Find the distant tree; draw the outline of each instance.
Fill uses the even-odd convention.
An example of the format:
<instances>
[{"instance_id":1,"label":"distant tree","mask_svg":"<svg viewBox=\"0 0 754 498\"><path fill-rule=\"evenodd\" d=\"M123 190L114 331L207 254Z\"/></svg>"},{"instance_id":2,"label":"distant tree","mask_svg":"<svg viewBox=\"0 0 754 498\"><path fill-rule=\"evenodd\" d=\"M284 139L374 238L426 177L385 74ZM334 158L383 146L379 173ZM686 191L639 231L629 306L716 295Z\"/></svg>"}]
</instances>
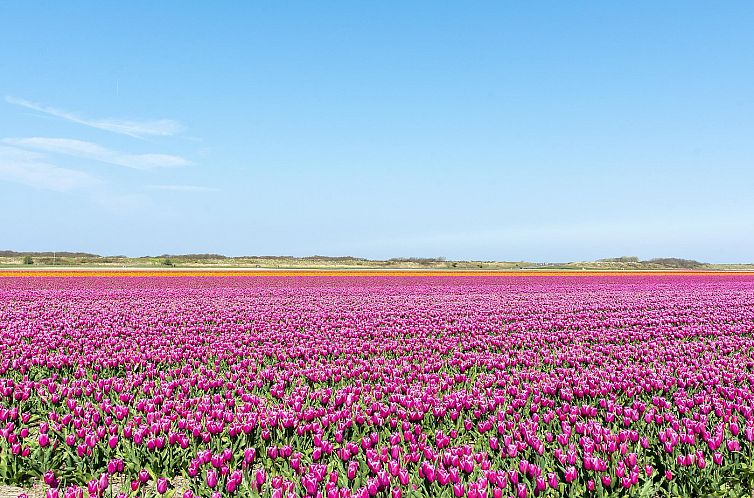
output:
<instances>
[{"instance_id":1,"label":"distant tree","mask_svg":"<svg viewBox=\"0 0 754 498\"><path fill-rule=\"evenodd\" d=\"M691 260L679 258L654 258L645 262L663 266L671 268L676 268L689 269L698 268L704 264L695 260Z\"/></svg>"},{"instance_id":2,"label":"distant tree","mask_svg":"<svg viewBox=\"0 0 754 498\"><path fill-rule=\"evenodd\" d=\"M422 257L400 257L388 259L388 262L395 263L407 263L423 265L430 265L447 261L445 257L428 258Z\"/></svg>"},{"instance_id":3,"label":"distant tree","mask_svg":"<svg viewBox=\"0 0 754 498\"><path fill-rule=\"evenodd\" d=\"M640 261L638 257L634 256L621 256L623 257L612 258L608 258L597 260L600 262L607 262L628 263L637 263Z\"/></svg>"},{"instance_id":4,"label":"distant tree","mask_svg":"<svg viewBox=\"0 0 754 498\"><path fill-rule=\"evenodd\" d=\"M31 265L34 263L33 259L30 255L26 255L23 259L23 264L26 265Z\"/></svg>"},{"instance_id":5,"label":"distant tree","mask_svg":"<svg viewBox=\"0 0 754 498\"><path fill-rule=\"evenodd\" d=\"M161 263L164 266L168 266L172 267L176 265L174 263L170 258L166 258L162 260Z\"/></svg>"}]
</instances>

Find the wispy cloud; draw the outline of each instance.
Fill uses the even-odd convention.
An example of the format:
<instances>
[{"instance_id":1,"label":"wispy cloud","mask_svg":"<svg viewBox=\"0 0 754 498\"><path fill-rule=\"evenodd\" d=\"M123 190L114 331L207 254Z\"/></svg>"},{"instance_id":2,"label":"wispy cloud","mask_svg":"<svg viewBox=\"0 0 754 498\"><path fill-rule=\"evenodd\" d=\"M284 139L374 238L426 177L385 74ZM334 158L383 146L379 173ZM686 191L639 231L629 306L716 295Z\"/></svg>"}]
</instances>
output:
<instances>
[{"instance_id":1,"label":"wispy cloud","mask_svg":"<svg viewBox=\"0 0 754 498\"><path fill-rule=\"evenodd\" d=\"M178 185L173 184L169 185L150 185L145 188L152 190L163 191L186 192L212 192L220 190L213 187L200 186L194 185Z\"/></svg>"},{"instance_id":2,"label":"wispy cloud","mask_svg":"<svg viewBox=\"0 0 754 498\"><path fill-rule=\"evenodd\" d=\"M164 119L140 121L112 118L106 118L96 119L88 118L76 113L20 98L6 96L5 101L11 104L23 107L72 122L94 128L137 138L142 138L148 136L171 136L182 132L185 128L181 123L174 120Z\"/></svg>"},{"instance_id":3,"label":"wispy cloud","mask_svg":"<svg viewBox=\"0 0 754 498\"><path fill-rule=\"evenodd\" d=\"M122 193L104 188L93 191L91 197L93 201L103 208L112 213L125 214L145 213L155 207L151 199L146 195L138 193Z\"/></svg>"},{"instance_id":4,"label":"wispy cloud","mask_svg":"<svg viewBox=\"0 0 754 498\"><path fill-rule=\"evenodd\" d=\"M39 137L32 137L28 138L8 138L2 139L3 143L14 146L77 157L130 168L144 170L185 166L191 164L191 162L179 156L164 154L128 154L106 148L91 142L71 139Z\"/></svg>"},{"instance_id":5,"label":"wispy cloud","mask_svg":"<svg viewBox=\"0 0 754 498\"><path fill-rule=\"evenodd\" d=\"M0 146L0 181L12 182L37 188L61 192L65 192L98 185L101 181L84 172L60 167L45 161L44 155L11 147Z\"/></svg>"}]
</instances>

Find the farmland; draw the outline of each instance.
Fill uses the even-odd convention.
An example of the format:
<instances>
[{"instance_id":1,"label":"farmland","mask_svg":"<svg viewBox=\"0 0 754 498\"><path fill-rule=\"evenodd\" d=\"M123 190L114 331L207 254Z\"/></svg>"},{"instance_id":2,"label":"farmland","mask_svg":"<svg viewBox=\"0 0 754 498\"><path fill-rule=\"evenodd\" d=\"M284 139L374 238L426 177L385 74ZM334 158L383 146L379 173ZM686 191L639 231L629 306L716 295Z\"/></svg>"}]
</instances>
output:
<instances>
[{"instance_id":1,"label":"farmland","mask_svg":"<svg viewBox=\"0 0 754 498\"><path fill-rule=\"evenodd\" d=\"M41 274L0 278L0 485L42 488L49 497L108 496L194 496L353 497L652 496L750 496L754 475L754 276L743 274L473 275L214 275L152 276L120 274L64 277Z\"/></svg>"}]
</instances>

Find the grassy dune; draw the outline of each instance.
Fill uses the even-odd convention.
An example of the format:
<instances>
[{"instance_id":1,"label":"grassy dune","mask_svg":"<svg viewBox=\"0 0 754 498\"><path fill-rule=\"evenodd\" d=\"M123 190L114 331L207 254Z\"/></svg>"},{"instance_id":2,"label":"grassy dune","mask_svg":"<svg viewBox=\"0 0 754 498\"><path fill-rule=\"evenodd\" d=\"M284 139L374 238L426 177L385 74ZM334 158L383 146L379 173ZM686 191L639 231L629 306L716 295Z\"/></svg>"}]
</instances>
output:
<instances>
[{"instance_id":1,"label":"grassy dune","mask_svg":"<svg viewBox=\"0 0 754 498\"><path fill-rule=\"evenodd\" d=\"M315 256L305 257L277 256L255 256L229 257L213 254L166 255L137 257L115 256L103 256L86 253L58 252L46 252L26 253L10 251L0 251L0 268L18 268L33 269L48 268L171 269L248 269L283 270L290 269L313 270L416 270L439 271L516 271L520 270L575 271L648 271L677 270L710 271L754 270L754 264L710 264L676 258L663 258L642 261L633 257L614 258L596 261L576 262L481 261L455 261L442 258L396 258L385 260L373 260L348 256L340 257Z\"/></svg>"}]
</instances>

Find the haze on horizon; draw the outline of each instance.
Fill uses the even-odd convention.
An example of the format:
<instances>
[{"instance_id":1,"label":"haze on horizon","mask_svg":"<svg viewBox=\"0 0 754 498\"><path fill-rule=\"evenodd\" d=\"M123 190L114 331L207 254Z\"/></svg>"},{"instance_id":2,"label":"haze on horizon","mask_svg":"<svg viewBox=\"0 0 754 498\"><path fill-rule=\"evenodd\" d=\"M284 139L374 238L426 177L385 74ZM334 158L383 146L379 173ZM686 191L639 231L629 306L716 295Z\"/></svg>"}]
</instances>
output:
<instances>
[{"instance_id":1,"label":"haze on horizon","mask_svg":"<svg viewBox=\"0 0 754 498\"><path fill-rule=\"evenodd\" d=\"M330 3L138 2L3 3L0 7L0 248L21 251L77 251L135 256L150 254L219 253L229 255L349 255L377 259L405 256L443 256L453 260L575 261L634 254L643 259L670 256L709 262L754 262L754 3L748 2L517 3L483 2L467 5L430 2Z\"/></svg>"}]
</instances>

